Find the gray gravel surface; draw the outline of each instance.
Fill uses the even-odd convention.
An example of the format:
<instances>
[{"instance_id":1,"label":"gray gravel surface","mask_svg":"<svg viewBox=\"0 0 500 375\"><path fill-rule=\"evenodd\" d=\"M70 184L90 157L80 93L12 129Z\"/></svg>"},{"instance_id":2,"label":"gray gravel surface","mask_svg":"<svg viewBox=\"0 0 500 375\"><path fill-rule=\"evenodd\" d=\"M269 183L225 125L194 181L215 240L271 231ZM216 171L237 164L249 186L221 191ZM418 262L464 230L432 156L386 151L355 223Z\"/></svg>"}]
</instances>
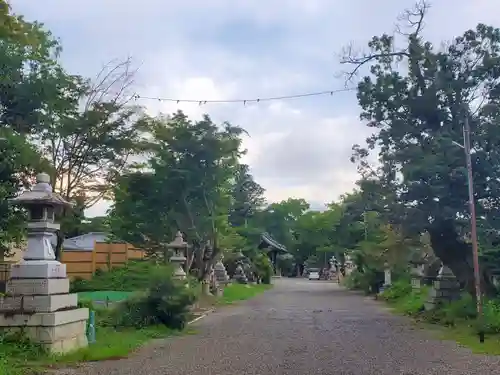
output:
<instances>
[{"instance_id":1,"label":"gray gravel surface","mask_svg":"<svg viewBox=\"0 0 500 375\"><path fill-rule=\"evenodd\" d=\"M500 374L500 358L475 355L451 342L438 341L429 333L413 328L407 319L392 315L380 303L341 289L334 283L296 279L279 279L273 289L254 299L237 306L225 307L194 324L198 333L156 342L144 348L128 359L87 364L77 369L59 371L59 375L237 375L327 375L331 374L358 375L439 374L443 375Z\"/></svg>"}]
</instances>

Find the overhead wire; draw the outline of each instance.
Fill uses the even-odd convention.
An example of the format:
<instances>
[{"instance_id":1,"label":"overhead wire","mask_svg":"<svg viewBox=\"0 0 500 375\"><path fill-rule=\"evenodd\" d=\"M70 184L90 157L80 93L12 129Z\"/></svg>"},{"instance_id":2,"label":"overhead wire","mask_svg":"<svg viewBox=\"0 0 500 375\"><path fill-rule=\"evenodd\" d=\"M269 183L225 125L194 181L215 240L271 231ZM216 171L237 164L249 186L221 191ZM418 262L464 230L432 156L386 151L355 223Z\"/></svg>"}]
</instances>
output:
<instances>
[{"instance_id":1,"label":"overhead wire","mask_svg":"<svg viewBox=\"0 0 500 375\"><path fill-rule=\"evenodd\" d=\"M196 103L200 105L211 103L241 103L244 105L252 103L256 103L272 101L292 99L319 96L332 95L336 93L347 92L357 90L354 88L341 88L343 89L328 90L290 95L285 95L269 97L242 99L225 99L216 100L184 99L142 96L137 94L133 95L133 99L137 100L141 99L146 100L155 100L161 102L176 102L177 104L182 103Z\"/></svg>"}]
</instances>

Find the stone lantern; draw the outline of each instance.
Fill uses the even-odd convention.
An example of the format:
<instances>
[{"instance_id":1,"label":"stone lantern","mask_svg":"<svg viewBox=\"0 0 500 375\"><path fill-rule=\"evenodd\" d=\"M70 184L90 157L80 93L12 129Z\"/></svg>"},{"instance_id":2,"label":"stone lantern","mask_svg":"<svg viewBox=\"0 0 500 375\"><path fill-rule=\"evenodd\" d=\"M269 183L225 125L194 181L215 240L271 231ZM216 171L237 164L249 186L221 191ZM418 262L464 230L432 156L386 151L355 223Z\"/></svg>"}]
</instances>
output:
<instances>
[{"instance_id":1,"label":"stone lantern","mask_svg":"<svg viewBox=\"0 0 500 375\"><path fill-rule=\"evenodd\" d=\"M185 253L189 247L188 242L184 241L182 233L179 230L176 234L175 238L172 242L167 245L167 248L173 250L173 254L170 258L170 262L174 265L174 277L180 279L185 279L187 275L183 267L183 266L187 259Z\"/></svg>"},{"instance_id":2,"label":"stone lantern","mask_svg":"<svg viewBox=\"0 0 500 375\"><path fill-rule=\"evenodd\" d=\"M424 278L424 274L425 260L419 253L415 253L410 260L411 270L411 283L413 289L419 289L422 287L422 283Z\"/></svg>"},{"instance_id":3,"label":"stone lantern","mask_svg":"<svg viewBox=\"0 0 500 375\"><path fill-rule=\"evenodd\" d=\"M25 192L10 201L13 204L26 208L28 212L27 235L27 248L20 263L13 266L6 290L6 296L0 299L0 330L6 331L22 329L29 339L51 352L63 353L87 346L86 329L86 323L89 317L88 308L77 308L77 294L69 294L69 280L66 274L66 265L57 261L51 244L51 239L60 226L54 222L56 211L70 204L59 195L53 192L48 174L42 173L37 176L36 184L31 191Z\"/></svg>"}]
</instances>

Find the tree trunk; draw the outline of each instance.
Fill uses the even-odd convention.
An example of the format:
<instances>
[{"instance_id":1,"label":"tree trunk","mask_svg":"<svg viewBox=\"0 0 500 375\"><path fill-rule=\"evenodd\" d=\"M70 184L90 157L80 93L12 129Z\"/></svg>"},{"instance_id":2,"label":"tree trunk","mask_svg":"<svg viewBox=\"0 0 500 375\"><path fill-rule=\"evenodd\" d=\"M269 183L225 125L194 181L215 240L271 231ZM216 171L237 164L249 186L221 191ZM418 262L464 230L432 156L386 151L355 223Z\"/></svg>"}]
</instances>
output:
<instances>
[{"instance_id":1,"label":"tree trunk","mask_svg":"<svg viewBox=\"0 0 500 375\"><path fill-rule=\"evenodd\" d=\"M450 220L438 220L429 227L431 245L436 256L440 259L442 263L450 268L459 282L462 288L466 289L472 296L476 296L472 249L471 245L459 239L457 231L455 230L454 223ZM492 282L486 270L481 273L481 286L483 295L492 296L496 294L496 289Z\"/></svg>"},{"instance_id":2,"label":"tree trunk","mask_svg":"<svg viewBox=\"0 0 500 375\"><path fill-rule=\"evenodd\" d=\"M57 230L59 231L56 231L56 236L57 240L56 247L54 250L55 257L57 261L61 261L62 259L62 255L64 238L64 234L61 230Z\"/></svg>"}]
</instances>

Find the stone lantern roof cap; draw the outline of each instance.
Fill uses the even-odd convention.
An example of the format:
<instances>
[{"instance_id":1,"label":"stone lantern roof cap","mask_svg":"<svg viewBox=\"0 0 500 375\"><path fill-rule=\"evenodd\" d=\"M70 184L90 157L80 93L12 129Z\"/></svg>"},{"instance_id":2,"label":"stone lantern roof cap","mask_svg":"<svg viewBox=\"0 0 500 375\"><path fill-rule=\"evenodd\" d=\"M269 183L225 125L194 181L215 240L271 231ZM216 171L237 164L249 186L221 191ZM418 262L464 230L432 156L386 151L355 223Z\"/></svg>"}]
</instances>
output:
<instances>
[{"instance_id":1,"label":"stone lantern roof cap","mask_svg":"<svg viewBox=\"0 0 500 375\"><path fill-rule=\"evenodd\" d=\"M37 205L62 206L71 206L71 204L63 198L60 194L53 192L52 186L50 184L50 178L48 174L44 173L39 173L36 178L36 184L30 191L26 191L16 197L9 200L11 204L24 206Z\"/></svg>"},{"instance_id":2,"label":"stone lantern roof cap","mask_svg":"<svg viewBox=\"0 0 500 375\"><path fill-rule=\"evenodd\" d=\"M414 252L409 260L409 263L412 264L417 265L421 265L426 263L426 257L419 252Z\"/></svg>"},{"instance_id":3,"label":"stone lantern roof cap","mask_svg":"<svg viewBox=\"0 0 500 375\"><path fill-rule=\"evenodd\" d=\"M168 248L175 249L183 249L189 247L187 242L186 241L185 242L182 234L179 230L176 234L175 239L167 245Z\"/></svg>"}]
</instances>

